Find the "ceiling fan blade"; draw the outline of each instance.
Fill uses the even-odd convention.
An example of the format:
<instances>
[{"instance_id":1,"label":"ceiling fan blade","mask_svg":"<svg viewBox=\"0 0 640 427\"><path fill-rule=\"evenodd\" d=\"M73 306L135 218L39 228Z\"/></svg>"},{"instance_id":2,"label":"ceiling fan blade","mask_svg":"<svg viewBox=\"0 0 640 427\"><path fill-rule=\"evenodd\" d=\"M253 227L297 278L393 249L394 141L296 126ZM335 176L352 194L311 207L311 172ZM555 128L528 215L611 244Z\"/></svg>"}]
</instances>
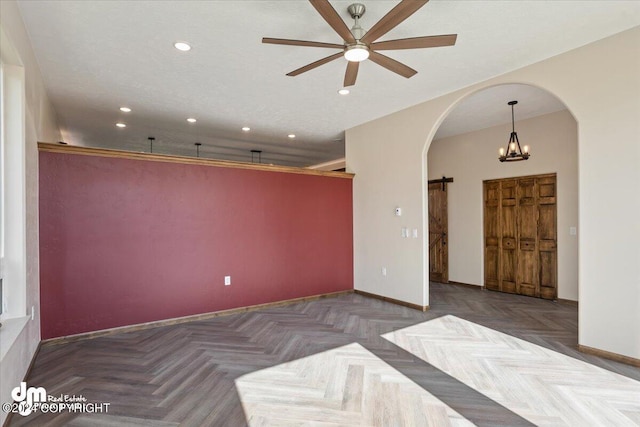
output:
<instances>
[{"instance_id":1,"label":"ceiling fan blade","mask_svg":"<svg viewBox=\"0 0 640 427\"><path fill-rule=\"evenodd\" d=\"M374 50L393 50L408 49L427 48L456 45L457 34L452 34L450 35L446 35L430 36L409 38L385 41L370 44L370 48Z\"/></svg>"},{"instance_id":2,"label":"ceiling fan blade","mask_svg":"<svg viewBox=\"0 0 640 427\"><path fill-rule=\"evenodd\" d=\"M369 57L370 60L385 68L406 78L410 78L417 73L417 71L393 59L378 53L372 50Z\"/></svg>"},{"instance_id":3,"label":"ceiling fan blade","mask_svg":"<svg viewBox=\"0 0 640 427\"><path fill-rule=\"evenodd\" d=\"M348 63L345 75L344 82L344 87L352 86L355 84L357 77L359 66L359 62L348 61Z\"/></svg>"},{"instance_id":4,"label":"ceiling fan blade","mask_svg":"<svg viewBox=\"0 0 640 427\"><path fill-rule=\"evenodd\" d=\"M299 46L312 47L331 48L335 48L344 49L344 45L339 45L339 44L319 42L288 39L271 38L265 37L262 39L262 43L270 44Z\"/></svg>"},{"instance_id":5,"label":"ceiling fan blade","mask_svg":"<svg viewBox=\"0 0 640 427\"><path fill-rule=\"evenodd\" d=\"M403 0L397 5L381 19L362 37L361 41L366 44L373 42L394 28L426 4L430 0Z\"/></svg>"},{"instance_id":6,"label":"ceiling fan blade","mask_svg":"<svg viewBox=\"0 0 640 427\"><path fill-rule=\"evenodd\" d=\"M320 66L336 59L343 57L343 53L340 52L324 58L319 60L297 69L287 74L287 76L296 76Z\"/></svg>"},{"instance_id":7,"label":"ceiling fan blade","mask_svg":"<svg viewBox=\"0 0 640 427\"><path fill-rule=\"evenodd\" d=\"M355 39L349 28L331 5L328 0L309 0L312 5L325 20L340 36L345 41L349 43L354 43Z\"/></svg>"}]
</instances>

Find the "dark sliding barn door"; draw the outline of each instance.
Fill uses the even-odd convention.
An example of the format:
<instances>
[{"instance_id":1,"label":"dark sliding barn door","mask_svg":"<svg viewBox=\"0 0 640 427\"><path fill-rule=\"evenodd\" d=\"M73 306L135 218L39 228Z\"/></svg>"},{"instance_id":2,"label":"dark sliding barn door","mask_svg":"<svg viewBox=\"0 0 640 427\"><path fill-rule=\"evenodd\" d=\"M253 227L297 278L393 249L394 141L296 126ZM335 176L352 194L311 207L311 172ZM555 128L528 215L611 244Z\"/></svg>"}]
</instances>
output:
<instances>
[{"instance_id":1,"label":"dark sliding barn door","mask_svg":"<svg viewBox=\"0 0 640 427\"><path fill-rule=\"evenodd\" d=\"M485 283L486 289L551 299L557 298L557 245L556 216L556 174L534 176L484 181L484 199Z\"/></svg>"},{"instance_id":2,"label":"dark sliding barn door","mask_svg":"<svg viewBox=\"0 0 640 427\"><path fill-rule=\"evenodd\" d=\"M447 196L446 185L439 183L429 183L428 188L429 231L429 280L441 283L448 283L448 256L447 239L448 227Z\"/></svg>"}]
</instances>

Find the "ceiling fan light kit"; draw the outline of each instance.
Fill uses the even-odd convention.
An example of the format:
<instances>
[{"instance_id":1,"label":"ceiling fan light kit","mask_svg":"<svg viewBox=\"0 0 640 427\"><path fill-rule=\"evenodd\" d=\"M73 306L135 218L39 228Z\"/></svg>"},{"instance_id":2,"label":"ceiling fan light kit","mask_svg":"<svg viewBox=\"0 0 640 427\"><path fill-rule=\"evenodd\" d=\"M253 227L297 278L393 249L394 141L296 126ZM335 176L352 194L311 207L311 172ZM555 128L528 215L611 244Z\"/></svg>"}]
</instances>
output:
<instances>
[{"instance_id":1,"label":"ceiling fan light kit","mask_svg":"<svg viewBox=\"0 0 640 427\"><path fill-rule=\"evenodd\" d=\"M365 45L359 42L353 45L345 47L344 57L349 61L352 62L361 62L369 58L369 48Z\"/></svg>"},{"instance_id":2,"label":"ceiling fan light kit","mask_svg":"<svg viewBox=\"0 0 640 427\"><path fill-rule=\"evenodd\" d=\"M427 3L429 0L403 0L374 25L369 31L365 31L359 24L359 20L366 11L365 5L358 3L351 4L347 9L354 22L353 26L350 30L328 0L309 0L312 5L325 20L342 39L343 44L286 39L263 38L262 43L310 47L341 49L341 53L334 54L287 73L288 76L296 76L344 56L348 62L343 87L355 85L359 67L359 63L367 59L389 70L406 78L412 77L417 71L395 60L377 52L379 50L393 50L427 48L456 45L457 34L419 37L375 42L401 23Z\"/></svg>"},{"instance_id":3,"label":"ceiling fan light kit","mask_svg":"<svg viewBox=\"0 0 640 427\"><path fill-rule=\"evenodd\" d=\"M512 114L512 131L506 147L506 150L502 148L499 149L499 162L507 162L528 160L530 156L529 150L529 146L525 145L522 150L517 133L515 130L514 111L514 106L519 102L515 100L507 103L511 106Z\"/></svg>"}]
</instances>

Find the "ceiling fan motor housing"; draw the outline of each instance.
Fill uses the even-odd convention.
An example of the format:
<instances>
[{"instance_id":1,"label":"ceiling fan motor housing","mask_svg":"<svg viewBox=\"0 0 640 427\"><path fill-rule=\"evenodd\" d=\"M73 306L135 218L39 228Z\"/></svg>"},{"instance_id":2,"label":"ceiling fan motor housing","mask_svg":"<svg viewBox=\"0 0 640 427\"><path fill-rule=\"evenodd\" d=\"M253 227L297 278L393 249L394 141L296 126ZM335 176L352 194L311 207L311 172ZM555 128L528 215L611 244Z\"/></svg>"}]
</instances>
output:
<instances>
[{"instance_id":1,"label":"ceiling fan motor housing","mask_svg":"<svg viewBox=\"0 0 640 427\"><path fill-rule=\"evenodd\" d=\"M349 5L347 10L353 19L360 18L364 15L366 9L365 5L358 3L354 3L354 4Z\"/></svg>"},{"instance_id":2,"label":"ceiling fan motor housing","mask_svg":"<svg viewBox=\"0 0 640 427\"><path fill-rule=\"evenodd\" d=\"M354 25L351 29L351 32L356 40L360 40L364 36L366 32L359 24L359 20L363 15L365 13L366 9L364 5L359 3L354 3L349 6L347 10L351 16L355 21Z\"/></svg>"}]
</instances>

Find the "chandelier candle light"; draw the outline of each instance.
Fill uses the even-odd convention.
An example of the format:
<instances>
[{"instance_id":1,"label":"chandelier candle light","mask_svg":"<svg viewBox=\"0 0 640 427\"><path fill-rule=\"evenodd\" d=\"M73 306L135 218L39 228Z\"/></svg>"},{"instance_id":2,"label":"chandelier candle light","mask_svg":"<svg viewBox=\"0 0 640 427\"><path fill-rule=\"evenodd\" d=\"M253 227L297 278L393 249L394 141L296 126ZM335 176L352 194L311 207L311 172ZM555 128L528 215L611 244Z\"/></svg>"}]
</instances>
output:
<instances>
[{"instance_id":1,"label":"chandelier candle light","mask_svg":"<svg viewBox=\"0 0 640 427\"><path fill-rule=\"evenodd\" d=\"M512 130L509 141L506 148L506 154L504 148L500 148L499 151L500 156L499 157L500 162L503 162L527 160L530 156L529 151L529 147L526 145L521 149L517 133L515 130L514 121L514 106L519 102L515 100L507 103L511 106L512 112Z\"/></svg>"}]
</instances>

